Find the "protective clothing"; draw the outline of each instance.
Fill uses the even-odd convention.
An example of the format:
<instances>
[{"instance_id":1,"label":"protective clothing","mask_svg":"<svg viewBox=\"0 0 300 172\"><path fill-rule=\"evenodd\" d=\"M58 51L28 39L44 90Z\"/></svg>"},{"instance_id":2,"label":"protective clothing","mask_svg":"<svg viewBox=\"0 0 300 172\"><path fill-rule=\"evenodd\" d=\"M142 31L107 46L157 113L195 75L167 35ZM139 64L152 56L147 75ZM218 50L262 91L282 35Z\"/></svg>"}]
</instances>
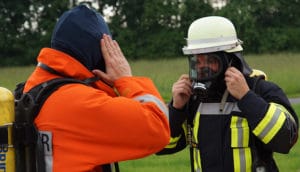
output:
<instances>
[{"instance_id":1,"label":"protective clothing","mask_svg":"<svg viewBox=\"0 0 300 172\"><path fill-rule=\"evenodd\" d=\"M209 88L206 96L193 94L188 102L183 109L175 109L172 105L172 100L169 106L169 113L171 133L171 139L169 145L159 152L158 155L175 153L183 149L189 144L191 152L191 165L192 171L199 172L218 172L222 171L247 172L256 172L260 171L271 172L279 171L273 158L273 152L288 153L297 140L299 127L298 118L288 99L280 87L275 84L262 79L267 77L264 73L258 70L252 70L244 60L240 51L242 51L241 42L237 39L235 29L232 23L228 19L221 17L214 16L201 18L192 23L188 32L187 46L183 48L184 54L203 55L210 53L215 53L220 54L224 63L228 62L223 72L230 66L237 68L244 76L250 89L239 101L228 93L224 79L224 75L219 75L213 82Z\"/></svg>"},{"instance_id":2,"label":"protective clothing","mask_svg":"<svg viewBox=\"0 0 300 172\"><path fill-rule=\"evenodd\" d=\"M299 124L297 116L284 93L279 87L274 84L264 80L256 81L256 78L246 77L248 84L252 89L239 101L229 95L222 111L220 109L221 97L217 97L201 98L193 97L182 111L172 107L172 101L169 105L169 113L171 133L171 140L169 144L165 149L158 153L159 155L175 153L183 149L190 144L193 154L192 162L194 171L212 172L229 171L243 171L247 172L256 171L262 169L273 172L278 171L276 164L273 158L273 152L288 153L297 140ZM257 88L252 88L255 84Z\"/></svg>"},{"instance_id":3,"label":"protective clothing","mask_svg":"<svg viewBox=\"0 0 300 172\"><path fill-rule=\"evenodd\" d=\"M122 77L114 82L114 89L100 80L95 82L89 86L77 83L64 85L50 95L42 107L38 115L35 119L35 123L43 140L47 171L60 172L70 171L74 172L91 171L102 171L102 165L118 161L121 161L143 157L161 150L169 141L168 111L158 91L150 79L142 77ZM84 6L79 6L65 13L59 20L54 30L52 41L52 48L43 48L40 53L37 59L39 64L44 64L56 71L52 73L38 66L36 68L28 79L24 88L25 93L35 86L46 81L56 78L65 77L83 80L94 77L91 69L100 69L105 71L103 59L100 48L100 39L104 33L108 34L109 32L103 18L93 11Z\"/></svg>"},{"instance_id":4,"label":"protective clothing","mask_svg":"<svg viewBox=\"0 0 300 172\"><path fill-rule=\"evenodd\" d=\"M167 118L167 112L164 108L162 99L151 81L146 78L124 77L116 81L114 86L120 95L119 98L112 88L100 81L95 82L92 88L81 84L68 84L61 87L47 99L35 121L35 123L40 133L47 141L45 145L48 151L46 155L47 162L48 167L53 169L53 172L66 171L91 171L99 165L119 161L143 157L159 150L167 144L169 140L169 128ZM92 77L93 74L71 57L64 53L48 48L44 48L39 54L38 61L47 65L66 76L82 80ZM28 91L32 87L40 83L60 76L55 75L37 67L26 83L24 92Z\"/></svg>"},{"instance_id":5,"label":"protective clothing","mask_svg":"<svg viewBox=\"0 0 300 172\"><path fill-rule=\"evenodd\" d=\"M237 37L236 31L234 26L231 21L223 17L217 16L210 16L208 17L204 17L194 21L190 26L188 30L187 45L183 49L183 53L187 55L192 54L200 54L220 51L231 52L229 53L242 51L243 49L241 45L243 43Z\"/></svg>"}]
</instances>

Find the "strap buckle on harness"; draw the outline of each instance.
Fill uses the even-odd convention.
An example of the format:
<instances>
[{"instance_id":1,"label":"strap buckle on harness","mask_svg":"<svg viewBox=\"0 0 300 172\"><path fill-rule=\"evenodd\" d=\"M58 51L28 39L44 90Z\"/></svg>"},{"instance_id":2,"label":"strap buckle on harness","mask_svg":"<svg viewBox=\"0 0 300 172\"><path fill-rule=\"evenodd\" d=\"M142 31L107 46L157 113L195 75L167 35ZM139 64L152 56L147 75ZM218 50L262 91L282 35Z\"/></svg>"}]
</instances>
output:
<instances>
[{"instance_id":1,"label":"strap buckle on harness","mask_svg":"<svg viewBox=\"0 0 300 172\"><path fill-rule=\"evenodd\" d=\"M194 142L193 138L193 134L191 125L189 124L188 123L187 130L188 130L187 133L187 141L190 146L190 148L198 148L199 150L199 146L198 143Z\"/></svg>"}]
</instances>

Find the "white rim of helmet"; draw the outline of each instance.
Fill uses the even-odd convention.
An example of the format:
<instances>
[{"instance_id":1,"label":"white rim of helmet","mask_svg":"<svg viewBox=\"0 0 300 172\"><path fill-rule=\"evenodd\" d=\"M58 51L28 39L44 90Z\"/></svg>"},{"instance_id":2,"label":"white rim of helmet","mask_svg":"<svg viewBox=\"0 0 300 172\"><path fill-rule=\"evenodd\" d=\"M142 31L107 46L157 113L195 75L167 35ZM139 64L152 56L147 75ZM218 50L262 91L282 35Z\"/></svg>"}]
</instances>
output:
<instances>
[{"instance_id":1,"label":"white rim of helmet","mask_svg":"<svg viewBox=\"0 0 300 172\"><path fill-rule=\"evenodd\" d=\"M229 53L231 52L235 52L242 51L243 49L241 45L243 42L240 40L236 38L232 37L221 37L223 38L219 38L200 40L187 40L189 46L185 46L182 48L183 52L183 54L187 55L194 54L210 53L211 52L224 51ZM203 48L196 48L200 43ZM216 41L217 42L224 43L220 45L216 45Z\"/></svg>"},{"instance_id":2,"label":"white rim of helmet","mask_svg":"<svg viewBox=\"0 0 300 172\"><path fill-rule=\"evenodd\" d=\"M238 39L236 33L235 28L231 21L226 18L218 16L210 16L195 20L190 26L189 28L187 41L187 45L182 48L184 55L193 54L197 54L215 52L219 51L232 52L237 52L243 50L242 45L242 41ZM203 25L208 25L204 27L204 31L201 29ZM223 25L226 26L223 31ZM214 28L217 31L214 34ZM196 34L193 32L199 32ZM204 34L207 32L207 35Z\"/></svg>"}]
</instances>

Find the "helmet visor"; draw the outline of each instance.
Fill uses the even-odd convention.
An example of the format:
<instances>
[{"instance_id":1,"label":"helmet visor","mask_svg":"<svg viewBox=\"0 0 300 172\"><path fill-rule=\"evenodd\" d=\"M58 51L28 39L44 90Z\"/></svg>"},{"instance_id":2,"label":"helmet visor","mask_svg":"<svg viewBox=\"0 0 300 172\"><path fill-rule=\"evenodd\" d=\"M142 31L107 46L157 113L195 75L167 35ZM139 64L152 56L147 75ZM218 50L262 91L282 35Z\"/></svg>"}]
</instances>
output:
<instances>
[{"instance_id":1,"label":"helmet visor","mask_svg":"<svg viewBox=\"0 0 300 172\"><path fill-rule=\"evenodd\" d=\"M191 57L189 57L189 71L190 79L194 81L198 81L201 82L205 81L209 81L217 77L222 71L223 66L221 58L218 54L214 53L209 53L207 54L198 54Z\"/></svg>"}]
</instances>

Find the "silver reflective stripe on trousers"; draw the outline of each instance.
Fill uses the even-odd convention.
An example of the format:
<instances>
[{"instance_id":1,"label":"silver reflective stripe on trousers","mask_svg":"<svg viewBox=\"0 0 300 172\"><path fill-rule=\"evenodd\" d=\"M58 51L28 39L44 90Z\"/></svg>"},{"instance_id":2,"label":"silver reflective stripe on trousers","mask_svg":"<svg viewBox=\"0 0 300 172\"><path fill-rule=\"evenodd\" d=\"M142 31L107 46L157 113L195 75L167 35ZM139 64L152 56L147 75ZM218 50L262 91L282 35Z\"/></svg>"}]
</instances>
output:
<instances>
[{"instance_id":1,"label":"silver reflective stripe on trousers","mask_svg":"<svg viewBox=\"0 0 300 172\"><path fill-rule=\"evenodd\" d=\"M155 104L156 104L157 107L166 115L167 119L169 119L168 110L167 106L159 99L156 97L150 94L145 94L147 95L138 96L133 99L136 100L137 100L142 103L147 102L151 102Z\"/></svg>"}]
</instances>

